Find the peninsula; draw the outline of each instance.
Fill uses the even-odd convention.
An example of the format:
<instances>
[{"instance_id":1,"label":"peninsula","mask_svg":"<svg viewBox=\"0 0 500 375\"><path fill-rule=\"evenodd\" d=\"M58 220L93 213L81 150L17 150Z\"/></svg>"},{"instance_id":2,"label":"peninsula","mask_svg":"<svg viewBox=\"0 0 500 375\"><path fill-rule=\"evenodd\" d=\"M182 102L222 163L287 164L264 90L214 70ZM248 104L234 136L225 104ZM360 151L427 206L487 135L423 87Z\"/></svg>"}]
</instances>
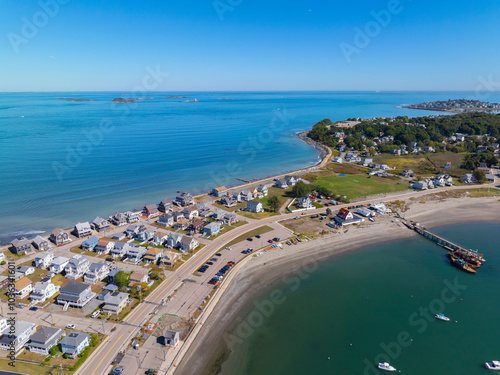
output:
<instances>
[{"instance_id":1,"label":"peninsula","mask_svg":"<svg viewBox=\"0 0 500 375\"><path fill-rule=\"evenodd\" d=\"M474 112L496 112L500 111L500 103L494 103L482 102L478 100L462 99L457 99L451 100L446 101L440 101L417 103L419 104L404 105L403 108L436 111L457 113Z\"/></svg>"}]
</instances>

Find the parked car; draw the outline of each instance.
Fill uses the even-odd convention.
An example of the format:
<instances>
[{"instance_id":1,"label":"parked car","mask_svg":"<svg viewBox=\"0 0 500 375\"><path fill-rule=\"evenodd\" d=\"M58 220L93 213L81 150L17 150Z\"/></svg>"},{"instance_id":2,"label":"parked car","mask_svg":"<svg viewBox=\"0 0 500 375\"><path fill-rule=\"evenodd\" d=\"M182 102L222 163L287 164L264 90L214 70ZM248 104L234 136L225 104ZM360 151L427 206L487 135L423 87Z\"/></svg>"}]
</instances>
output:
<instances>
[{"instance_id":1,"label":"parked car","mask_svg":"<svg viewBox=\"0 0 500 375\"><path fill-rule=\"evenodd\" d=\"M146 371L146 375L154 375L158 374L158 371L157 370L149 369Z\"/></svg>"},{"instance_id":2,"label":"parked car","mask_svg":"<svg viewBox=\"0 0 500 375\"><path fill-rule=\"evenodd\" d=\"M210 261L205 264L207 265L213 265L213 262L210 262Z\"/></svg>"},{"instance_id":3,"label":"parked car","mask_svg":"<svg viewBox=\"0 0 500 375\"><path fill-rule=\"evenodd\" d=\"M69 324L65 327L68 329L74 329L77 327L73 324Z\"/></svg>"},{"instance_id":4,"label":"parked car","mask_svg":"<svg viewBox=\"0 0 500 375\"><path fill-rule=\"evenodd\" d=\"M105 260L109 262L113 262L114 260L114 258L110 257L106 258Z\"/></svg>"},{"instance_id":5,"label":"parked car","mask_svg":"<svg viewBox=\"0 0 500 375\"><path fill-rule=\"evenodd\" d=\"M217 253L216 256L220 257L222 254L221 253Z\"/></svg>"},{"instance_id":6,"label":"parked car","mask_svg":"<svg viewBox=\"0 0 500 375\"><path fill-rule=\"evenodd\" d=\"M28 309L31 311L37 311L38 309L38 307L34 306L33 306Z\"/></svg>"},{"instance_id":7,"label":"parked car","mask_svg":"<svg viewBox=\"0 0 500 375\"><path fill-rule=\"evenodd\" d=\"M267 241L268 243L272 244L274 241L271 239Z\"/></svg>"},{"instance_id":8,"label":"parked car","mask_svg":"<svg viewBox=\"0 0 500 375\"><path fill-rule=\"evenodd\" d=\"M211 258L210 261L216 262L217 260L218 262L218 258Z\"/></svg>"},{"instance_id":9,"label":"parked car","mask_svg":"<svg viewBox=\"0 0 500 375\"><path fill-rule=\"evenodd\" d=\"M272 239L274 240L272 241L279 242L280 240L280 238L276 237Z\"/></svg>"},{"instance_id":10,"label":"parked car","mask_svg":"<svg viewBox=\"0 0 500 375\"><path fill-rule=\"evenodd\" d=\"M262 237L259 235L254 236L259 239Z\"/></svg>"},{"instance_id":11,"label":"parked car","mask_svg":"<svg viewBox=\"0 0 500 375\"><path fill-rule=\"evenodd\" d=\"M253 241L253 238L247 238L247 241L251 241L249 242Z\"/></svg>"},{"instance_id":12,"label":"parked car","mask_svg":"<svg viewBox=\"0 0 500 375\"><path fill-rule=\"evenodd\" d=\"M232 248L230 247L226 247L226 250L232 250Z\"/></svg>"}]
</instances>

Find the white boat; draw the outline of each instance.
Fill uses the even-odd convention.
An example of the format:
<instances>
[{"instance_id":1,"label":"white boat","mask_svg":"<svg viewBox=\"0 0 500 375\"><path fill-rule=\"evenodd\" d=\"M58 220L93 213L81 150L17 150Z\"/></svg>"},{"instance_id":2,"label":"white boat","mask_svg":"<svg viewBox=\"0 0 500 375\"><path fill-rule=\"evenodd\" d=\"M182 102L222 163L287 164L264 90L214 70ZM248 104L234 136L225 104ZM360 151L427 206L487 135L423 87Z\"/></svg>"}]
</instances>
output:
<instances>
[{"instance_id":1,"label":"white boat","mask_svg":"<svg viewBox=\"0 0 500 375\"><path fill-rule=\"evenodd\" d=\"M393 372L398 371L388 363L386 362L382 363L380 363L378 364L378 368L385 371Z\"/></svg>"},{"instance_id":2,"label":"white boat","mask_svg":"<svg viewBox=\"0 0 500 375\"><path fill-rule=\"evenodd\" d=\"M500 370L500 362L498 361L492 361L491 363L487 362L485 363L485 367L490 370Z\"/></svg>"},{"instance_id":3,"label":"white boat","mask_svg":"<svg viewBox=\"0 0 500 375\"><path fill-rule=\"evenodd\" d=\"M450 318L446 317L444 314L440 313L439 314L435 314L435 318L439 319L440 320L446 321L450 321Z\"/></svg>"},{"instance_id":4,"label":"white boat","mask_svg":"<svg viewBox=\"0 0 500 375\"><path fill-rule=\"evenodd\" d=\"M371 217L369 217L369 221L374 222L376 221Z\"/></svg>"}]
</instances>

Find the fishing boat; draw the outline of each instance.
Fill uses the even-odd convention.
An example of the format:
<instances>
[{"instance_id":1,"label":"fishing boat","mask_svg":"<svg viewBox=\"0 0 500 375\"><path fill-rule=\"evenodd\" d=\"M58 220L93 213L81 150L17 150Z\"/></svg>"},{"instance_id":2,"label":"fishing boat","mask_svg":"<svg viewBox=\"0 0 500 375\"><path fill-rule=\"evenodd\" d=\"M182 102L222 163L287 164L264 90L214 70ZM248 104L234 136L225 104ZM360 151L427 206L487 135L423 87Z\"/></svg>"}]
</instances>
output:
<instances>
[{"instance_id":1,"label":"fishing boat","mask_svg":"<svg viewBox=\"0 0 500 375\"><path fill-rule=\"evenodd\" d=\"M443 314L442 313L438 313L437 315L436 313L434 317L437 319L445 321L450 321L450 318L447 317Z\"/></svg>"},{"instance_id":2,"label":"fishing boat","mask_svg":"<svg viewBox=\"0 0 500 375\"><path fill-rule=\"evenodd\" d=\"M485 364L485 367L490 370L500 370L500 362L498 361L494 361L490 362L486 362Z\"/></svg>"},{"instance_id":3,"label":"fishing boat","mask_svg":"<svg viewBox=\"0 0 500 375\"><path fill-rule=\"evenodd\" d=\"M467 262L462 259L457 258L453 256L451 256L451 264L456 267L467 272L472 273L476 273L476 270L475 270L467 264Z\"/></svg>"},{"instance_id":4,"label":"fishing boat","mask_svg":"<svg viewBox=\"0 0 500 375\"><path fill-rule=\"evenodd\" d=\"M382 363L380 363L378 364L378 368L385 371L393 372L398 371L388 363L386 362Z\"/></svg>"},{"instance_id":5,"label":"fishing boat","mask_svg":"<svg viewBox=\"0 0 500 375\"><path fill-rule=\"evenodd\" d=\"M481 262L474 258L468 255L464 254L459 251L454 251L456 252L449 252L447 256L451 259L453 257L461 259L465 261L470 267L475 268L479 268L482 264Z\"/></svg>"}]
</instances>

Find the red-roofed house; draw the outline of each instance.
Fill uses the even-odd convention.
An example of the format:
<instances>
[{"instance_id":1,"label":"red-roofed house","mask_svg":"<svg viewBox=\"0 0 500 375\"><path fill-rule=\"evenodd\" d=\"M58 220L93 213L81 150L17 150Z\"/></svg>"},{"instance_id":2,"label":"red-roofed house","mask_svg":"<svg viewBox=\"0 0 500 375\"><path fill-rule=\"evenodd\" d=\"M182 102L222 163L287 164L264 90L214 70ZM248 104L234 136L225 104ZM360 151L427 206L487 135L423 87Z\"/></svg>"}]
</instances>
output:
<instances>
[{"instance_id":1,"label":"red-roofed house","mask_svg":"<svg viewBox=\"0 0 500 375\"><path fill-rule=\"evenodd\" d=\"M354 218L352 213L346 209L345 208L341 208L337 215L340 218L344 220L349 220Z\"/></svg>"}]
</instances>

